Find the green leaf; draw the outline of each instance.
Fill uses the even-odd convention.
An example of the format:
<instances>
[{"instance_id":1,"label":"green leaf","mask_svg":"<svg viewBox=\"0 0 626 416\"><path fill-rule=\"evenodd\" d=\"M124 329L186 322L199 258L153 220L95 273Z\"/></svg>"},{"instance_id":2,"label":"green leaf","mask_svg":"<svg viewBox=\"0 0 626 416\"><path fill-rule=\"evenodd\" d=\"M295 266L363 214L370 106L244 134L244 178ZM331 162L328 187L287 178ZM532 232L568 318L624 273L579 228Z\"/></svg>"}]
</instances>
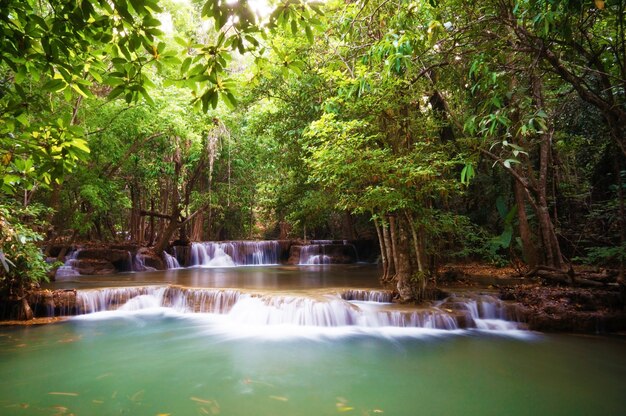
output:
<instances>
[{"instance_id":1,"label":"green leaf","mask_svg":"<svg viewBox=\"0 0 626 416\"><path fill-rule=\"evenodd\" d=\"M237 101L234 96L230 91L226 91L222 93L222 97L225 103L231 110L236 108L237 102Z\"/></svg>"},{"instance_id":2,"label":"green leaf","mask_svg":"<svg viewBox=\"0 0 626 416\"><path fill-rule=\"evenodd\" d=\"M42 86L43 91L54 92L58 92L62 90L67 87L67 83L64 80L60 79L51 79Z\"/></svg>"},{"instance_id":3,"label":"green leaf","mask_svg":"<svg viewBox=\"0 0 626 416\"><path fill-rule=\"evenodd\" d=\"M312 31L309 25L305 25L304 27L306 36L310 44L313 44L314 40L313 32Z\"/></svg>"},{"instance_id":4,"label":"green leaf","mask_svg":"<svg viewBox=\"0 0 626 416\"><path fill-rule=\"evenodd\" d=\"M71 146L80 150L86 153L90 153L90 150L86 141L83 139L75 138L77 139L74 139L70 142Z\"/></svg>"},{"instance_id":5,"label":"green leaf","mask_svg":"<svg viewBox=\"0 0 626 416\"><path fill-rule=\"evenodd\" d=\"M79 85L80 84L72 83L71 85L72 89L73 89L85 98L89 98L89 94L82 89Z\"/></svg>"}]
</instances>

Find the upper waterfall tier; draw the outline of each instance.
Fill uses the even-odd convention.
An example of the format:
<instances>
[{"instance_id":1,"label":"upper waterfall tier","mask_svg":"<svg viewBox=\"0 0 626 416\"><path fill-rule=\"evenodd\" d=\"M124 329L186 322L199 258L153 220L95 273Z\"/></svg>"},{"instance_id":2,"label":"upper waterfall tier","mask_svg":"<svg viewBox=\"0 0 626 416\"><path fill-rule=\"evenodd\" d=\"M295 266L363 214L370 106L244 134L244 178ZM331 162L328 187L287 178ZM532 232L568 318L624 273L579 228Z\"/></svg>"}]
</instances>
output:
<instances>
[{"instance_id":1,"label":"upper waterfall tier","mask_svg":"<svg viewBox=\"0 0 626 416\"><path fill-rule=\"evenodd\" d=\"M280 257L280 245L278 241L233 241L229 242L206 242L192 243L191 249L190 262L189 266L220 267L226 267L252 265L274 265L279 263Z\"/></svg>"}]
</instances>

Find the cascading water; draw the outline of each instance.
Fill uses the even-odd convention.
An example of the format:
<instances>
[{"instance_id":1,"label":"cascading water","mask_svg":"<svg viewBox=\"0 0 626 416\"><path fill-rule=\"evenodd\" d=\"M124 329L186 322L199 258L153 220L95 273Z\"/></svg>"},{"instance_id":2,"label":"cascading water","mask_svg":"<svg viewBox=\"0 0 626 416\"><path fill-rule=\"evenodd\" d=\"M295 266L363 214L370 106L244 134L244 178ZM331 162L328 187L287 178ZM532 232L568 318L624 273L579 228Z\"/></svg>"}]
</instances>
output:
<instances>
[{"instance_id":1,"label":"cascading water","mask_svg":"<svg viewBox=\"0 0 626 416\"><path fill-rule=\"evenodd\" d=\"M280 244L276 241L233 241L231 242L206 242L192 243L191 252L190 266L209 267L225 267L255 265L275 265L279 263L280 253Z\"/></svg>"},{"instance_id":2,"label":"cascading water","mask_svg":"<svg viewBox=\"0 0 626 416\"><path fill-rule=\"evenodd\" d=\"M383 303L391 303L393 296L393 292L388 290L369 290L351 289L343 292L341 296L344 300L353 301L361 301Z\"/></svg>"},{"instance_id":3,"label":"cascading water","mask_svg":"<svg viewBox=\"0 0 626 416\"><path fill-rule=\"evenodd\" d=\"M322 265L340 263L359 263L359 256L355 245L346 240L311 240L309 244L300 246L299 256L299 265Z\"/></svg>"},{"instance_id":4,"label":"cascading water","mask_svg":"<svg viewBox=\"0 0 626 416\"><path fill-rule=\"evenodd\" d=\"M142 287L134 287L112 288L93 290L77 291L76 297L77 309L79 313L86 314L116 310L134 311L144 309L166 307L181 313L227 313L238 300L240 296L240 292L236 290L198 289L184 288L173 286L146 286Z\"/></svg>"},{"instance_id":5,"label":"cascading water","mask_svg":"<svg viewBox=\"0 0 626 416\"><path fill-rule=\"evenodd\" d=\"M55 276L56 279L67 277L79 276L80 274L75 268L76 263L78 254L80 250L74 250L69 253L65 258L64 265L59 267L56 271Z\"/></svg>"},{"instance_id":6,"label":"cascading water","mask_svg":"<svg viewBox=\"0 0 626 416\"><path fill-rule=\"evenodd\" d=\"M175 269L180 268L180 265L176 257L164 251L163 254L164 257L166 262L167 269Z\"/></svg>"},{"instance_id":7,"label":"cascading water","mask_svg":"<svg viewBox=\"0 0 626 416\"><path fill-rule=\"evenodd\" d=\"M145 264L145 260L144 256L140 253L138 253L134 256L132 264L132 271L139 271L137 272L146 271L153 271L157 270L153 267L147 266Z\"/></svg>"},{"instance_id":8,"label":"cascading water","mask_svg":"<svg viewBox=\"0 0 626 416\"><path fill-rule=\"evenodd\" d=\"M300 258L299 265L321 265L330 264L331 262L330 256L324 254L324 244L312 244L301 247Z\"/></svg>"},{"instance_id":9,"label":"cascading water","mask_svg":"<svg viewBox=\"0 0 626 416\"><path fill-rule=\"evenodd\" d=\"M116 311L117 315L165 308L182 314L197 313L219 315L220 322L230 328L243 326L250 328L285 326L294 327L328 327L377 328L391 327L400 328L422 328L442 330L452 330L474 328L481 330L509 331L519 329L519 323L506 320L506 305L494 297L482 295L465 299L450 298L430 307L418 309L397 309L388 304L374 301L347 301L345 297L369 299L389 300L387 292L374 290L370 296L364 291L345 292L340 295L327 295L315 297L286 295L268 295L249 293L227 289L193 289L174 286L153 286L77 291L77 309L79 313L90 314L95 312Z\"/></svg>"}]
</instances>

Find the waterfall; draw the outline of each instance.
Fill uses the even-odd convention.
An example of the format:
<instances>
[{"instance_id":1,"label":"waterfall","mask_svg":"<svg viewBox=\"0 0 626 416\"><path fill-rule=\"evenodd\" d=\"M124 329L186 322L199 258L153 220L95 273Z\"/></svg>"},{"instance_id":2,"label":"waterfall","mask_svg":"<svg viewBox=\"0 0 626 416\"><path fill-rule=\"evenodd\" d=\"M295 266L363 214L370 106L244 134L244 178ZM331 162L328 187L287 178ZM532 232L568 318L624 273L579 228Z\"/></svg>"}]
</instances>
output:
<instances>
[{"instance_id":1,"label":"waterfall","mask_svg":"<svg viewBox=\"0 0 626 416\"><path fill-rule=\"evenodd\" d=\"M517 322L516 309L507 304L494 296L482 294L483 295L471 295L461 296L453 295L437 304L438 307L446 310L452 309L463 314L467 320L467 326L483 330L507 330L516 329L518 325Z\"/></svg>"},{"instance_id":2,"label":"waterfall","mask_svg":"<svg viewBox=\"0 0 626 416\"><path fill-rule=\"evenodd\" d=\"M163 255L165 259L166 263L167 269L175 269L180 268L180 265L176 257L171 255L163 250Z\"/></svg>"},{"instance_id":3,"label":"waterfall","mask_svg":"<svg viewBox=\"0 0 626 416\"><path fill-rule=\"evenodd\" d=\"M67 277L79 276L81 274L74 268L77 261L77 257L80 250L74 250L69 253L65 258L64 265L59 267L56 271L55 276L56 279Z\"/></svg>"},{"instance_id":4,"label":"waterfall","mask_svg":"<svg viewBox=\"0 0 626 416\"><path fill-rule=\"evenodd\" d=\"M423 328L443 330L472 329L502 331L519 329L519 322L505 320L507 315L505 304L496 298L489 296L462 298L451 297L430 307L397 309L396 305L371 302L351 302L343 298L349 296L385 300L389 300L390 292L382 291L347 291L340 296L330 294L316 297L285 295L268 295L242 292L238 290L223 289L186 288L175 286L155 286L151 287L129 287L92 290L78 290L76 297L78 313L89 314L96 312L115 311L118 315L165 308L182 314L199 313L221 316L220 321L226 325L263 327L283 325L311 327L348 327L371 328L393 327L400 328Z\"/></svg>"},{"instance_id":5,"label":"waterfall","mask_svg":"<svg viewBox=\"0 0 626 416\"><path fill-rule=\"evenodd\" d=\"M347 240L311 240L309 245L300 246L298 265L315 265L338 264L343 264L359 262L359 256L356 246Z\"/></svg>"},{"instance_id":6,"label":"waterfall","mask_svg":"<svg viewBox=\"0 0 626 416\"><path fill-rule=\"evenodd\" d=\"M229 242L206 242L192 243L190 266L213 267L226 267L256 265L274 265L279 263L280 253L280 244L276 241L233 241Z\"/></svg>"},{"instance_id":7,"label":"waterfall","mask_svg":"<svg viewBox=\"0 0 626 416\"><path fill-rule=\"evenodd\" d=\"M386 290L385 291L379 290L368 290L354 289L350 289L343 292L341 296L344 300L353 301L361 301L381 303L391 303L393 295L392 291Z\"/></svg>"},{"instance_id":8,"label":"waterfall","mask_svg":"<svg viewBox=\"0 0 626 416\"><path fill-rule=\"evenodd\" d=\"M85 314L115 310L130 311L161 307L168 307L182 313L227 313L240 297L240 292L236 290L204 289L195 289L172 286L147 286L145 287L134 287L112 288L92 290L83 290L77 291L76 299L78 312Z\"/></svg>"},{"instance_id":9,"label":"waterfall","mask_svg":"<svg viewBox=\"0 0 626 416\"><path fill-rule=\"evenodd\" d=\"M154 267L146 266L144 257L141 253L137 253L134 257L132 264L132 271L138 272L147 271L153 271L157 270Z\"/></svg>"},{"instance_id":10,"label":"waterfall","mask_svg":"<svg viewBox=\"0 0 626 416\"><path fill-rule=\"evenodd\" d=\"M331 264L330 256L324 254L324 244L309 244L311 245L302 246L300 254L300 258L299 265L320 265ZM317 241L323 241L321 240L314 240Z\"/></svg>"}]
</instances>

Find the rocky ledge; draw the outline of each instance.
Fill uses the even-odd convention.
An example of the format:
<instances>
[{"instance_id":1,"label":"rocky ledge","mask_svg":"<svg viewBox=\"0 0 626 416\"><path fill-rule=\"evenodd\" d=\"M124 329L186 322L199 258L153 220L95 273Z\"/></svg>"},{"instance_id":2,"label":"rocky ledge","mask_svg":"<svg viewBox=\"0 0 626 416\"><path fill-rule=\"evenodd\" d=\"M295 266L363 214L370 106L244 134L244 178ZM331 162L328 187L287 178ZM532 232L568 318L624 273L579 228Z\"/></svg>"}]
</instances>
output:
<instances>
[{"instance_id":1,"label":"rocky ledge","mask_svg":"<svg viewBox=\"0 0 626 416\"><path fill-rule=\"evenodd\" d=\"M534 285L518 285L500 288L500 296L502 300L512 301L519 304L519 311L527 322L529 329L548 332L606 333L626 331L626 313L623 300L618 287L594 288L554 287Z\"/></svg>"}]
</instances>

